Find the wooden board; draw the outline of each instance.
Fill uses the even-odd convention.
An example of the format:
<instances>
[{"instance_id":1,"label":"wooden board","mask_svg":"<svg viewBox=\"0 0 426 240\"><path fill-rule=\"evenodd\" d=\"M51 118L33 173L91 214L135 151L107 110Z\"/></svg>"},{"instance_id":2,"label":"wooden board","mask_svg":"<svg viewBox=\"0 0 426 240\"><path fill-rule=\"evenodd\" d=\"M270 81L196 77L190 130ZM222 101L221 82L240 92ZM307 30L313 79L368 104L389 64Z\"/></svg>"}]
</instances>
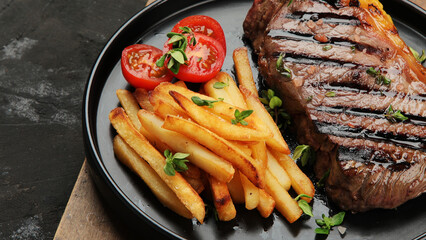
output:
<instances>
[{"instance_id":1,"label":"wooden board","mask_svg":"<svg viewBox=\"0 0 426 240\"><path fill-rule=\"evenodd\" d=\"M110 215L101 199L100 193L97 192L93 181L90 176L87 162L84 161L83 165L59 225L56 232L54 239L57 240L82 239L101 239L105 240L116 239L129 239L130 233L126 232L126 227ZM425 9L426 9L426 0L411 0L415 3ZM147 5L153 2L153 0L149 0Z\"/></svg>"}]
</instances>

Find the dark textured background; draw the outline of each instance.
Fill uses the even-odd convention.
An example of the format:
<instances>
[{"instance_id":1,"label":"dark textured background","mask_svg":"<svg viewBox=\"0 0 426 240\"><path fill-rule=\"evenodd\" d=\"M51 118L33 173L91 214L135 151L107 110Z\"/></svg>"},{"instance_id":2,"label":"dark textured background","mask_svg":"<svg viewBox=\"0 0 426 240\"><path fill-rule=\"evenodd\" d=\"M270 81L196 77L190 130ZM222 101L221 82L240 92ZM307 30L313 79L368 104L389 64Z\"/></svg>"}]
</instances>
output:
<instances>
[{"instance_id":1,"label":"dark textured background","mask_svg":"<svg viewBox=\"0 0 426 240\"><path fill-rule=\"evenodd\" d=\"M81 125L81 110L84 87L92 65L100 51L113 33L130 17L144 7L146 1L106 0L91 1L39 0L0 0L0 224L0 239L52 239L84 159L84 152Z\"/></svg>"}]
</instances>

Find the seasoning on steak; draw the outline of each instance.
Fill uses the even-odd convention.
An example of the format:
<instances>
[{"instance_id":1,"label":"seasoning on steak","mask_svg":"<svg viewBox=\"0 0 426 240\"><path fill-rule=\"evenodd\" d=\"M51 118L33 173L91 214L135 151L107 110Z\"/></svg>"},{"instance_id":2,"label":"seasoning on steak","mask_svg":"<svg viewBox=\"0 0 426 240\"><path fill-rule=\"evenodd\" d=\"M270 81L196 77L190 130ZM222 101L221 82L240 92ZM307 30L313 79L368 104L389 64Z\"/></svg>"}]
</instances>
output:
<instances>
[{"instance_id":1,"label":"seasoning on steak","mask_svg":"<svg viewBox=\"0 0 426 240\"><path fill-rule=\"evenodd\" d=\"M315 173L319 179L330 168L326 190L331 199L343 209L355 212L364 211L375 208L394 208L405 202L426 192L426 103L426 69L413 57L405 43L401 39L390 17L384 12L382 4L375 0L255 0L244 22L245 36L250 39L257 54L260 71L269 86L278 90L284 99L285 108L293 117L297 132L299 142L313 147L318 152ZM398 110L410 119L403 122L390 122L384 114L390 105L396 111ZM277 71L277 60L281 57L284 64L279 66L291 71L291 78Z\"/></svg>"}]
</instances>

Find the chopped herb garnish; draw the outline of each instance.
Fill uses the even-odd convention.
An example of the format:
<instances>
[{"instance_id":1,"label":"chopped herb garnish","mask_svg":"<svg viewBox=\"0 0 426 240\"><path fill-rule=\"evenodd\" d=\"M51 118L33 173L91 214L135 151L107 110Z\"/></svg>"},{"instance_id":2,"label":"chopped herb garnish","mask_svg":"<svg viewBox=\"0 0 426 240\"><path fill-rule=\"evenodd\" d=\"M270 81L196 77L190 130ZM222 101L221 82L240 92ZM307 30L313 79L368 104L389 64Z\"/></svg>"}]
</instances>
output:
<instances>
[{"instance_id":1,"label":"chopped herb garnish","mask_svg":"<svg viewBox=\"0 0 426 240\"><path fill-rule=\"evenodd\" d=\"M304 194L299 194L295 199L295 201L297 201L299 206L303 212L305 214L309 216L313 217L312 210L312 208L306 200L302 199L299 198L303 197L308 198L312 198L311 196Z\"/></svg>"},{"instance_id":2,"label":"chopped herb garnish","mask_svg":"<svg viewBox=\"0 0 426 240\"><path fill-rule=\"evenodd\" d=\"M392 123L400 122L404 122L404 121L408 120L408 117L404 116L401 112L400 110L394 111L394 110L392 106L393 105L389 105L388 109L385 111L384 115L388 121L390 121Z\"/></svg>"},{"instance_id":3,"label":"chopped herb garnish","mask_svg":"<svg viewBox=\"0 0 426 240\"><path fill-rule=\"evenodd\" d=\"M356 50L356 47L355 46L351 46L351 50L354 54Z\"/></svg>"},{"instance_id":4,"label":"chopped herb garnish","mask_svg":"<svg viewBox=\"0 0 426 240\"><path fill-rule=\"evenodd\" d=\"M175 153L174 155L169 151L171 150L166 150L164 151L164 155L166 158L166 164L164 167L164 171L167 175L172 176L174 176L176 171L181 172L186 171L188 168L186 164L187 160L185 159L191 154L183 153Z\"/></svg>"},{"instance_id":5,"label":"chopped herb garnish","mask_svg":"<svg viewBox=\"0 0 426 240\"><path fill-rule=\"evenodd\" d=\"M311 95L306 98L306 102L311 102L313 98L313 96Z\"/></svg>"},{"instance_id":6,"label":"chopped herb garnish","mask_svg":"<svg viewBox=\"0 0 426 240\"><path fill-rule=\"evenodd\" d=\"M375 80L376 84L381 85L383 85L390 86L391 82L391 79L387 78L386 76L382 75L380 70L376 70L375 68L371 67L366 70L366 73L375 78Z\"/></svg>"},{"instance_id":7,"label":"chopped herb garnish","mask_svg":"<svg viewBox=\"0 0 426 240\"><path fill-rule=\"evenodd\" d=\"M229 77L227 80L227 83L221 82L215 82L213 85L214 88L218 89L222 89L228 86L229 86Z\"/></svg>"},{"instance_id":8,"label":"chopped herb garnish","mask_svg":"<svg viewBox=\"0 0 426 240\"><path fill-rule=\"evenodd\" d=\"M223 98L221 98L218 100L206 100L202 99L197 96L193 96L192 98L191 96L191 99L196 105L201 106L210 106L208 107L213 108L213 103L220 102L218 101L223 101Z\"/></svg>"},{"instance_id":9,"label":"chopped herb garnish","mask_svg":"<svg viewBox=\"0 0 426 240\"><path fill-rule=\"evenodd\" d=\"M329 234L330 231L333 226L337 226L341 224L343 221L345 214L345 212L339 212L339 213L331 217L326 217L323 213L322 215L322 219L317 219L315 220L318 226L320 226L320 228L316 228L315 231L315 233L320 234Z\"/></svg>"},{"instance_id":10,"label":"chopped herb garnish","mask_svg":"<svg viewBox=\"0 0 426 240\"><path fill-rule=\"evenodd\" d=\"M294 151L293 156L293 160L296 160L300 158L302 166L306 166L309 162L309 165L312 165L314 160L315 160L315 156L314 153L309 145L298 145Z\"/></svg>"},{"instance_id":11,"label":"chopped herb garnish","mask_svg":"<svg viewBox=\"0 0 426 240\"><path fill-rule=\"evenodd\" d=\"M167 59L169 60L167 66L168 70L169 69L176 75L179 71L180 65L184 64L188 59L185 53L185 51L188 45L188 34L190 35L189 39L191 44L195 47L196 41L193 31L188 27L179 27L184 32L180 33L170 32L166 35L169 39L168 44L172 44L172 49L165 53L161 58L157 60L156 65L159 67L163 67Z\"/></svg>"},{"instance_id":12,"label":"chopped herb garnish","mask_svg":"<svg viewBox=\"0 0 426 240\"><path fill-rule=\"evenodd\" d=\"M292 4L293 0L290 0L287 6L288 7Z\"/></svg>"},{"instance_id":13,"label":"chopped herb garnish","mask_svg":"<svg viewBox=\"0 0 426 240\"><path fill-rule=\"evenodd\" d=\"M421 55L414 49L410 47L409 48L415 58L418 62L423 63L426 59L426 55L424 50L422 50L422 55Z\"/></svg>"},{"instance_id":14,"label":"chopped herb garnish","mask_svg":"<svg viewBox=\"0 0 426 240\"><path fill-rule=\"evenodd\" d=\"M331 45L325 45L322 49L323 51L327 51L331 49L332 49L333 46Z\"/></svg>"},{"instance_id":15,"label":"chopped herb garnish","mask_svg":"<svg viewBox=\"0 0 426 240\"><path fill-rule=\"evenodd\" d=\"M279 58L277 59L276 66L277 71L282 75L287 78L292 78L292 74L290 69L284 65L284 63L283 59L285 56L285 54L280 54Z\"/></svg>"},{"instance_id":16,"label":"chopped herb garnish","mask_svg":"<svg viewBox=\"0 0 426 240\"><path fill-rule=\"evenodd\" d=\"M324 95L327 97L335 97L336 95L336 93L332 91L328 92Z\"/></svg>"},{"instance_id":17,"label":"chopped herb garnish","mask_svg":"<svg viewBox=\"0 0 426 240\"><path fill-rule=\"evenodd\" d=\"M282 107L282 100L277 96L275 96L275 92L271 89L267 89L269 90L262 90L261 93L260 101L264 104L266 109L270 114L279 128L284 128L284 129L289 125L291 124L291 120L290 116L286 113Z\"/></svg>"},{"instance_id":18,"label":"chopped herb garnish","mask_svg":"<svg viewBox=\"0 0 426 240\"><path fill-rule=\"evenodd\" d=\"M231 119L231 123L235 125L239 123L242 125L247 126L248 124L244 119L251 115L253 112L253 110L245 110L241 112L237 109L236 109L234 113L235 119Z\"/></svg>"},{"instance_id":19,"label":"chopped herb garnish","mask_svg":"<svg viewBox=\"0 0 426 240\"><path fill-rule=\"evenodd\" d=\"M325 184L325 182L328 177L330 173L330 169L328 169L317 183L318 188L319 187L323 187Z\"/></svg>"}]
</instances>

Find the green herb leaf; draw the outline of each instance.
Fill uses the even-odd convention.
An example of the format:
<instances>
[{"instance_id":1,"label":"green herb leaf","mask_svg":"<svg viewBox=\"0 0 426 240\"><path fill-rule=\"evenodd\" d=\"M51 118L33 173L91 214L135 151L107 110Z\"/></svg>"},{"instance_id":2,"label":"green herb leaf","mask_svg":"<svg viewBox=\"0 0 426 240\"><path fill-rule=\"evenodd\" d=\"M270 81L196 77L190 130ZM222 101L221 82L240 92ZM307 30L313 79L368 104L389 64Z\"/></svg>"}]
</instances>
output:
<instances>
[{"instance_id":1,"label":"green herb leaf","mask_svg":"<svg viewBox=\"0 0 426 240\"><path fill-rule=\"evenodd\" d=\"M374 77L376 81L374 82L379 85L383 85L390 86L391 82L391 79L388 78L382 74L380 70L376 70L375 68L371 67L366 70L366 71L370 76Z\"/></svg>"},{"instance_id":2,"label":"green herb leaf","mask_svg":"<svg viewBox=\"0 0 426 240\"><path fill-rule=\"evenodd\" d=\"M297 146L293 154L293 160L296 160L302 156L302 155L305 151L306 150L310 148L310 146L308 145L301 145Z\"/></svg>"},{"instance_id":3,"label":"green herb leaf","mask_svg":"<svg viewBox=\"0 0 426 240\"><path fill-rule=\"evenodd\" d=\"M368 74L373 77L375 77L380 74L380 70L376 70L375 68L371 67L366 70L367 74Z\"/></svg>"},{"instance_id":4,"label":"green herb leaf","mask_svg":"<svg viewBox=\"0 0 426 240\"><path fill-rule=\"evenodd\" d=\"M331 45L325 45L322 49L323 51L327 51L331 49L332 49L333 46Z\"/></svg>"},{"instance_id":5,"label":"green herb leaf","mask_svg":"<svg viewBox=\"0 0 426 240\"><path fill-rule=\"evenodd\" d=\"M170 176L174 176L177 170L179 172L186 171L188 168L185 162L189 162L185 158L189 156L191 154L183 153L177 153L173 155L170 151L171 150L166 150L164 151L164 155L166 158L166 163L163 169L166 174Z\"/></svg>"},{"instance_id":6,"label":"green herb leaf","mask_svg":"<svg viewBox=\"0 0 426 240\"><path fill-rule=\"evenodd\" d=\"M184 61L184 53L183 53L180 51L173 51L170 53L172 58L176 61L181 64L182 64L186 63Z\"/></svg>"},{"instance_id":7,"label":"green herb leaf","mask_svg":"<svg viewBox=\"0 0 426 240\"><path fill-rule=\"evenodd\" d=\"M301 200L298 201L298 204L301 209L303 212L305 214L309 216L313 217L312 211L312 207L310 206L306 200L301 199Z\"/></svg>"},{"instance_id":8,"label":"green herb leaf","mask_svg":"<svg viewBox=\"0 0 426 240\"><path fill-rule=\"evenodd\" d=\"M320 187L324 186L325 182L328 177L330 173L330 169L328 169L317 183L318 186Z\"/></svg>"},{"instance_id":9,"label":"green herb leaf","mask_svg":"<svg viewBox=\"0 0 426 240\"><path fill-rule=\"evenodd\" d=\"M291 78L292 77L291 70L284 65L283 57L284 59L285 54L282 53L277 60L276 64L276 68L278 72L282 75L287 78Z\"/></svg>"},{"instance_id":10,"label":"green herb leaf","mask_svg":"<svg viewBox=\"0 0 426 240\"><path fill-rule=\"evenodd\" d=\"M426 55L424 50L422 50L422 55L421 55L414 49L410 47L409 48L413 55L416 59L418 62L423 63L426 59Z\"/></svg>"},{"instance_id":11,"label":"green herb leaf","mask_svg":"<svg viewBox=\"0 0 426 240\"><path fill-rule=\"evenodd\" d=\"M336 93L332 91L330 91L326 93L325 96L328 97L335 97L336 95Z\"/></svg>"},{"instance_id":12,"label":"green herb leaf","mask_svg":"<svg viewBox=\"0 0 426 240\"><path fill-rule=\"evenodd\" d=\"M218 89L222 89L228 86L229 86L229 78L227 80L228 82L227 83L221 82L215 82L213 85L214 88Z\"/></svg>"},{"instance_id":13,"label":"green herb leaf","mask_svg":"<svg viewBox=\"0 0 426 240\"><path fill-rule=\"evenodd\" d=\"M253 112L253 110L245 110L241 112L237 109L236 109L234 113L235 119L231 119L231 123L235 125L239 123L242 125L247 126L248 124L244 119L251 115Z\"/></svg>"},{"instance_id":14,"label":"green herb leaf","mask_svg":"<svg viewBox=\"0 0 426 240\"><path fill-rule=\"evenodd\" d=\"M293 200L297 201L301 198L304 197L312 199L312 197L308 195L304 194L300 194Z\"/></svg>"},{"instance_id":15,"label":"green herb leaf","mask_svg":"<svg viewBox=\"0 0 426 240\"><path fill-rule=\"evenodd\" d=\"M312 101L313 97L311 94L310 96L306 98L306 102L308 102Z\"/></svg>"},{"instance_id":16,"label":"green herb leaf","mask_svg":"<svg viewBox=\"0 0 426 240\"><path fill-rule=\"evenodd\" d=\"M356 47L355 46L351 46L351 50L354 54L356 50Z\"/></svg>"},{"instance_id":17,"label":"green herb leaf","mask_svg":"<svg viewBox=\"0 0 426 240\"><path fill-rule=\"evenodd\" d=\"M316 228L315 231L316 234L323 234L328 235L330 231L330 229L324 228Z\"/></svg>"},{"instance_id":18,"label":"green herb leaf","mask_svg":"<svg viewBox=\"0 0 426 240\"><path fill-rule=\"evenodd\" d=\"M403 122L409 119L407 118L409 117L404 116L401 112L400 110L394 111L394 110L392 106L393 105L389 105L388 109L385 111L384 115L386 119L392 123Z\"/></svg>"},{"instance_id":19,"label":"green herb leaf","mask_svg":"<svg viewBox=\"0 0 426 240\"><path fill-rule=\"evenodd\" d=\"M293 1L294 0L290 0L287 6L287 7L290 6Z\"/></svg>"},{"instance_id":20,"label":"green herb leaf","mask_svg":"<svg viewBox=\"0 0 426 240\"><path fill-rule=\"evenodd\" d=\"M202 99L197 96L193 96L192 98L191 96L191 99L196 105L201 106L210 106L208 107L213 108L213 103L221 101L223 101L223 98L218 100L206 100Z\"/></svg>"},{"instance_id":21,"label":"green herb leaf","mask_svg":"<svg viewBox=\"0 0 426 240\"><path fill-rule=\"evenodd\" d=\"M276 96L273 96L270 100L269 105L271 109L273 109L278 108L282 106L282 100Z\"/></svg>"},{"instance_id":22,"label":"green herb leaf","mask_svg":"<svg viewBox=\"0 0 426 240\"><path fill-rule=\"evenodd\" d=\"M340 212L332 217L331 216L330 222L331 226L336 226L340 225L343 221L345 216L345 212L341 211L343 212Z\"/></svg>"}]
</instances>

